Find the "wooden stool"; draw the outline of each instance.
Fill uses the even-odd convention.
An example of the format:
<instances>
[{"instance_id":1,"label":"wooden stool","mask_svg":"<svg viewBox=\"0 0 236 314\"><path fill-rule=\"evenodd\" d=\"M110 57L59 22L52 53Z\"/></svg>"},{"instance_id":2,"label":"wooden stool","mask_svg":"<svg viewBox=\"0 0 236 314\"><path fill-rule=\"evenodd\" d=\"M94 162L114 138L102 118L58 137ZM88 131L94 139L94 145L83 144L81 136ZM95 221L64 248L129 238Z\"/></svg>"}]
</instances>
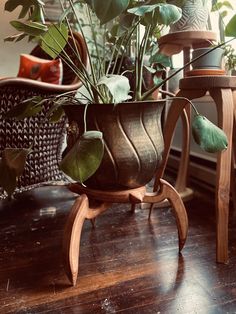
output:
<instances>
[{"instance_id":1,"label":"wooden stool","mask_svg":"<svg viewBox=\"0 0 236 314\"><path fill-rule=\"evenodd\" d=\"M227 136L228 140L228 149L217 154L216 187L215 199L216 205L216 230L217 234L216 241L216 256L217 262L227 263L228 259L228 224L229 206L231 170L234 171L234 159L231 155L232 151L233 131L233 127L236 121L236 77L226 76L212 76L201 76L187 77L180 80L180 89L176 96L188 98L190 100L204 96L208 90L215 103L218 115L218 126L223 129ZM167 148L163 157L164 162L158 172L158 176L162 176L165 168L175 127L178 119L187 104L188 103L184 100L175 99L172 103L168 114L164 132L165 138L164 137L166 148ZM185 145L189 147L189 142L187 138ZM186 178L182 178L182 182L185 182ZM186 177L186 172L181 174ZM188 156L185 157L188 163ZM189 152L189 148L185 149Z\"/></svg>"},{"instance_id":2,"label":"wooden stool","mask_svg":"<svg viewBox=\"0 0 236 314\"><path fill-rule=\"evenodd\" d=\"M150 211L151 212L154 203L163 202L166 198L170 203L174 211L178 230L179 244L179 251L181 251L186 241L188 226L188 220L185 207L180 196L170 184L164 180L160 179L158 192L151 193L147 193L145 187L120 191L101 191L89 189L78 184L73 184L69 187L71 191L81 195L76 200L72 208L67 221L64 233L63 242L63 248L64 268L70 282L74 285L76 284L79 267L79 253L81 232L85 219L89 219L93 222L96 217L103 212L114 203L130 203L133 212L135 209L135 205L142 202L151 204Z\"/></svg>"}]
</instances>

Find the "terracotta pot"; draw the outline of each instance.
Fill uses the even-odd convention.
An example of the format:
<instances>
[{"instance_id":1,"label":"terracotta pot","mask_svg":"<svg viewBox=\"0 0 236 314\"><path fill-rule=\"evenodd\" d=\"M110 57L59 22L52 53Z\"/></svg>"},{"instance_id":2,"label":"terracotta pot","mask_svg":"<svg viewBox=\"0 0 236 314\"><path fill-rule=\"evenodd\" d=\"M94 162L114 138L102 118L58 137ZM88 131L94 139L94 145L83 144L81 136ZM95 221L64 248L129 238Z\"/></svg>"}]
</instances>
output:
<instances>
[{"instance_id":1,"label":"terracotta pot","mask_svg":"<svg viewBox=\"0 0 236 314\"><path fill-rule=\"evenodd\" d=\"M87 130L98 130L102 132L105 143L105 150L103 159L99 168L93 176L85 183L88 187L105 190L123 189L140 187L148 183L153 177L157 169L161 162L164 145L161 124L161 114L165 102L163 100L154 102L139 102L121 103L115 106L111 104L92 104L88 106L86 118L87 122ZM70 123L77 123L80 131L80 136L84 131L84 124L83 120L84 112L84 106L76 105L68 105L64 107Z\"/></svg>"}]
</instances>

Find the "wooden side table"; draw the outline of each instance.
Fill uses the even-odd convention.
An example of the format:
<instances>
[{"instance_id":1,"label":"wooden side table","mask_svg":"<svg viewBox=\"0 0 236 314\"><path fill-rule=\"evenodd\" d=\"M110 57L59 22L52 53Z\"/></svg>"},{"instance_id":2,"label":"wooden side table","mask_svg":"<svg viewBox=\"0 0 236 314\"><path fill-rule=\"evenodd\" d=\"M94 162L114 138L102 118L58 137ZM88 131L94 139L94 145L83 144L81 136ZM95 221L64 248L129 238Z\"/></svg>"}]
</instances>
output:
<instances>
[{"instance_id":1,"label":"wooden side table","mask_svg":"<svg viewBox=\"0 0 236 314\"><path fill-rule=\"evenodd\" d=\"M228 226L229 204L230 189L231 165L233 159L231 155L232 151L233 131L234 122L236 121L236 77L232 77L223 75L218 76L214 75L206 76L201 76L185 77L180 80L179 91L176 96L188 98L190 100L204 96L208 91L215 102L218 115L218 125L223 129L227 136L229 144L227 150L217 154L216 187L215 199L216 209L216 230L217 234L216 241L216 258L217 262L226 263L228 260ZM173 133L178 119L186 107L187 101L177 99L173 101L167 117L164 134L165 134L165 140L166 150L163 160L166 160L168 156ZM180 32L179 37L174 41L176 33L166 35L168 40L173 39L171 45L165 40L161 39L161 43L162 51L171 54L171 46L178 47L179 51L184 48L184 34L191 37L186 40L188 49L191 43L194 48L194 33L198 37L197 43L204 44L204 42L198 42L200 34L204 40L214 40L214 35L210 38L211 32L192 32ZM178 186L176 188L184 189L186 186L186 179L189 156L189 141L190 115L189 111L183 120L185 125L184 130L188 134L183 136L185 150L181 156L181 166L178 175ZM158 176L162 176L166 165L165 161L159 171ZM176 53L177 49L172 50ZM189 71L188 67L185 71Z\"/></svg>"}]
</instances>

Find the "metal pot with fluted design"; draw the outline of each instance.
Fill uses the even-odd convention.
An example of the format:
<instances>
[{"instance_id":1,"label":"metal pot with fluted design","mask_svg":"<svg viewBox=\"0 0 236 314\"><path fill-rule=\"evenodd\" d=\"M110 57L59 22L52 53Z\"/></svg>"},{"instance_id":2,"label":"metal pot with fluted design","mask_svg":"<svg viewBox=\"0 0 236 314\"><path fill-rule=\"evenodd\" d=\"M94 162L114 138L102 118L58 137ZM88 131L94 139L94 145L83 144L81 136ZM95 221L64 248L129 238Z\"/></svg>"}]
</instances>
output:
<instances>
[{"instance_id":1,"label":"metal pot with fluted design","mask_svg":"<svg viewBox=\"0 0 236 314\"><path fill-rule=\"evenodd\" d=\"M88 179L85 183L88 187L104 190L125 189L140 187L148 183L153 177L162 159L162 155L164 148L164 144L161 123L161 114L165 101L158 101L134 102L126 102L115 105L111 104L89 104L86 111L86 118L87 130L97 130L102 132L105 145L105 149L103 159L100 166L94 175ZM84 114L85 106L81 105L66 105L64 108L70 124L77 123L80 135L84 132Z\"/></svg>"}]
</instances>

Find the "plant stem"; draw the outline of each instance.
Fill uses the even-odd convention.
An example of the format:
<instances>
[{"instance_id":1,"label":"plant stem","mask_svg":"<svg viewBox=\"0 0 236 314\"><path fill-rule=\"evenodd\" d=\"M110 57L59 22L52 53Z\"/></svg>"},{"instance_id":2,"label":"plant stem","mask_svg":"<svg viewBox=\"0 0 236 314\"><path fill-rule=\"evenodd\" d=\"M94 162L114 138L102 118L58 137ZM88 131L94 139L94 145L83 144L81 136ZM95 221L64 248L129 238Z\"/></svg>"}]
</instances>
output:
<instances>
[{"instance_id":1,"label":"plant stem","mask_svg":"<svg viewBox=\"0 0 236 314\"><path fill-rule=\"evenodd\" d=\"M98 47L97 42L96 36L93 23L90 11L88 8L89 7L86 7L88 18L89 16L90 30L91 28L92 37L94 44L99 64L99 68L102 69L102 64L99 51Z\"/></svg>"},{"instance_id":2,"label":"plant stem","mask_svg":"<svg viewBox=\"0 0 236 314\"><path fill-rule=\"evenodd\" d=\"M89 49L88 48L88 47L84 32L82 27L78 16L73 4L72 0L69 0L71 6L74 14L76 17L79 27L80 31L86 46L87 50L89 63L93 80L94 86L96 86L97 82L97 78L96 78L93 64ZM98 94L94 91L96 90L92 88L92 92L95 100L98 104L99 103L99 99Z\"/></svg>"},{"instance_id":3,"label":"plant stem","mask_svg":"<svg viewBox=\"0 0 236 314\"><path fill-rule=\"evenodd\" d=\"M143 73L143 69L144 57L146 50L148 40L151 28L151 26L149 25L147 26L146 26L144 35L141 43L141 47L139 50L138 60L139 66L140 67L139 70L138 84L137 93L137 100L139 100L141 99L142 91Z\"/></svg>"}]
</instances>

